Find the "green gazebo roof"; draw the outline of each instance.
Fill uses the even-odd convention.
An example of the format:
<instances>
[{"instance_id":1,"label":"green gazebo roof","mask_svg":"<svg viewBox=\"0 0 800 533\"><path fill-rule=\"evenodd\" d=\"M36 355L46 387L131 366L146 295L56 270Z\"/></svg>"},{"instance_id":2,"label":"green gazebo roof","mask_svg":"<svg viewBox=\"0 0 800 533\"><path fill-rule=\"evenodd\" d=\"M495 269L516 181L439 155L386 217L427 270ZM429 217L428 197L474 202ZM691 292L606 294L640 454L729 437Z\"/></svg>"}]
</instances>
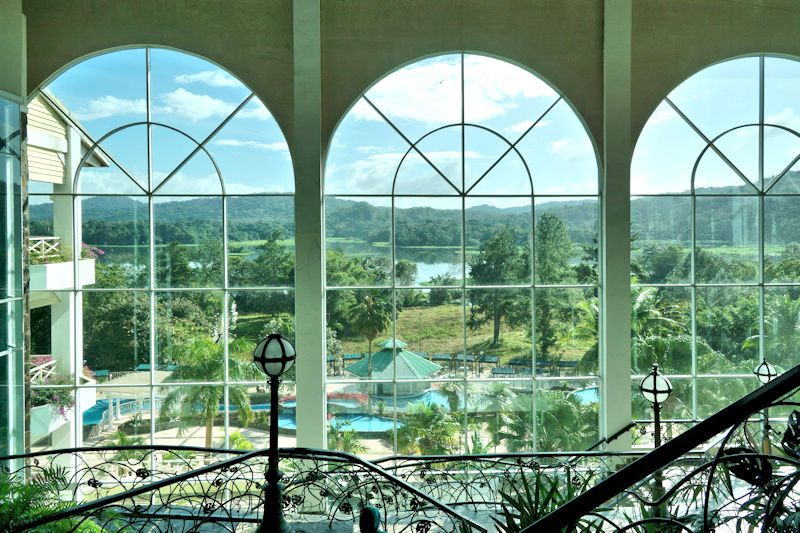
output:
<instances>
[{"instance_id":1,"label":"green gazebo roof","mask_svg":"<svg viewBox=\"0 0 800 533\"><path fill-rule=\"evenodd\" d=\"M389 339L379 344L382 349L372 355L372 379L392 379L394 370L392 363L396 354L396 379L424 379L442 368L441 366L404 349L407 344L395 339ZM353 364L346 366L345 370L363 378L368 378L368 357Z\"/></svg>"}]
</instances>

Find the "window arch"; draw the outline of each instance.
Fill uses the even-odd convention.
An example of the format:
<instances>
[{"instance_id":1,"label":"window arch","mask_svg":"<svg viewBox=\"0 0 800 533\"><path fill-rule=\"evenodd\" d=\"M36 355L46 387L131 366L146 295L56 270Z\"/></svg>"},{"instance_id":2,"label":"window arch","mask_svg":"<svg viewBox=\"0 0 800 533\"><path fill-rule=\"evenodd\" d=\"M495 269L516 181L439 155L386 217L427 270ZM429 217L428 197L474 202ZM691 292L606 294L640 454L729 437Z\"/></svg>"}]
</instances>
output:
<instances>
[{"instance_id":1,"label":"window arch","mask_svg":"<svg viewBox=\"0 0 800 533\"><path fill-rule=\"evenodd\" d=\"M113 443L122 433L143 442L214 446L233 445L239 429L261 416L258 384L264 380L250 366L252 346L267 329L294 335L294 179L287 144L278 125L256 95L225 70L201 58L166 48L137 48L98 55L68 68L32 99L29 109L29 182L31 244L42 247L31 259L31 292L33 352L34 366L43 366L73 402L59 427L32 428L34 446L65 447L72 443ZM267 432L255 431L248 436L257 445L266 445ZM49 391L45 380L33 381L34 397Z\"/></svg>"},{"instance_id":2,"label":"window arch","mask_svg":"<svg viewBox=\"0 0 800 533\"><path fill-rule=\"evenodd\" d=\"M798 324L797 303L800 272L797 268L796 199L800 153L800 130L797 119L800 61L761 55L727 60L702 70L676 87L654 111L637 142L631 169L631 216L634 235L631 258L635 273L634 296L634 331L632 368L642 375L654 361L673 376L677 396L665 415L674 419L695 420L704 418L758 385L751 372L764 359L784 369L796 363L788 348ZM648 418L644 408L634 400L634 418Z\"/></svg>"},{"instance_id":3,"label":"window arch","mask_svg":"<svg viewBox=\"0 0 800 533\"><path fill-rule=\"evenodd\" d=\"M358 394L367 410L354 414L337 414L329 430L329 444L342 450L346 443L338 438L347 426L368 443L368 453L443 453L472 449L527 450L584 449L597 435L597 248L599 181L596 155L586 129L566 100L540 78L510 63L477 54L457 53L422 59L385 76L361 96L340 123L332 139L325 170L326 293L329 346L327 389L329 411L337 412L340 394ZM444 430L430 443L415 433L421 425L436 425ZM574 427L555 424L566 411ZM342 349L331 349L330 330L336 334ZM383 441L369 440L376 431L388 431Z\"/></svg>"}]
</instances>

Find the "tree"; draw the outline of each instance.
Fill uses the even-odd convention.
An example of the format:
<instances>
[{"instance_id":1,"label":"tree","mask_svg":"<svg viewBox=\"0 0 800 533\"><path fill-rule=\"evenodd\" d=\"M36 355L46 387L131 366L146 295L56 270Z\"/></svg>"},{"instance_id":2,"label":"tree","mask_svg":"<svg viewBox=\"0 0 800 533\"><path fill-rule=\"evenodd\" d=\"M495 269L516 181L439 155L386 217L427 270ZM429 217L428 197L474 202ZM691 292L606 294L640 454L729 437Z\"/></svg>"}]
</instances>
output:
<instances>
[{"instance_id":1,"label":"tree","mask_svg":"<svg viewBox=\"0 0 800 533\"><path fill-rule=\"evenodd\" d=\"M496 446L500 443L500 434L502 426L502 419L501 414L506 407L508 403L514 395L505 383L492 383L481 397L481 402L484 407L484 412L489 415L487 422L487 428L491 436L491 445Z\"/></svg>"},{"instance_id":2,"label":"tree","mask_svg":"<svg viewBox=\"0 0 800 533\"><path fill-rule=\"evenodd\" d=\"M461 425L454 415L450 414L445 407L437 404L426 405L420 402L409 407L402 426L398 427L397 432L398 451L402 454L449 454L455 452L459 440L457 436L461 429Z\"/></svg>"},{"instance_id":3,"label":"tree","mask_svg":"<svg viewBox=\"0 0 800 533\"><path fill-rule=\"evenodd\" d=\"M202 385L179 386L174 384L168 391L159 414L162 422L174 417L180 417L181 424L185 426L190 420L198 417L206 426L205 447L210 449L212 441L213 422L223 401L223 387ZM198 337L189 342L171 346L169 349L177 367L169 377L167 382L213 382L222 381L224 377L224 346L207 337ZM252 342L236 338L228 344L229 360L228 374L230 379L259 379L261 375L252 362L247 360L254 347ZM229 402L237 407L240 421L246 426L254 418L246 388L242 386L234 385L229 387Z\"/></svg>"},{"instance_id":4,"label":"tree","mask_svg":"<svg viewBox=\"0 0 800 533\"><path fill-rule=\"evenodd\" d=\"M437 288L432 288L429 292L429 302L430 306L436 306L446 304L455 297L459 290L455 289ZM456 281L453 275L448 273L434 275L431 279L430 284L434 286L448 286L455 285Z\"/></svg>"},{"instance_id":5,"label":"tree","mask_svg":"<svg viewBox=\"0 0 800 533\"><path fill-rule=\"evenodd\" d=\"M231 284L236 287L294 286L295 264L294 255L283 242L284 235L282 231L276 229L263 243L256 247L256 252L254 260L244 260L238 256L231 256L229 267ZM294 309L294 300L293 296L276 291L236 291L234 295L240 310L245 313L262 313L274 315L281 313L292 313Z\"/></svg>"},{"instance_id":6,"label":"tree","mask_svg":"<svg viewBox=\"0 0 800 533\"><path fill-rule=\"evenodd\" d=\"M478 285L503 285L519 283L525 280L529 254L522 253L516 243L510 227L506 227L489 240L481 243L478 255L470 259L470 275L472 283ZM496 288L471 290L469 296L472 304L467 325L472 329L476 329L488 321L492 321L493 329L492 346L499 346L499 339L501 322L504 318L510 327L524 322L529 315L528 308L528 300L518 291Z\"/></svg>"},{"instance_id":7,"label":"tree","mask_svg":"<svg viewBox=\"0 0 800 533\"><path fill-rule=\"evenodd\" d=\"M378 334L390 325L392 313L391 304L386 297L376 291L366 291L358 294L354 303L348 310L349 319L353 328L367 338L368 342L368 379L372 378L372 352L371 348L372 342Z\"/></svg>"},{"instance_id":8,"label":"tree","mask_svg":"<svg viewBox=\"0 0 800 533\"><path fill-rule=\"evenodd\" d=\"M553 285L575 282L575 273L569 262L574 254L573 245L566 227L559 217L553 213L544 213L536 224L535 255L536 259L535 270L537 284ZM558 340L563 336L564 324L569 323L566 311L572 308L572 291L556 289L546 289L537 293L535 311L538 352L538 358L545 360L551 359L553 350Z\"/></svg>"},{"instance_id":9,"label":"tree","mask_svg":"<svg viewBox=\"0 0 800 533\"><path fill-rule=\"evenodd\" d=\"M417 265L412 261L405 259L400 259L395 266L395 272L397 283L397 285L404 286L410 286L414 285L418 271Z\"/></svg>"}]
</instances>

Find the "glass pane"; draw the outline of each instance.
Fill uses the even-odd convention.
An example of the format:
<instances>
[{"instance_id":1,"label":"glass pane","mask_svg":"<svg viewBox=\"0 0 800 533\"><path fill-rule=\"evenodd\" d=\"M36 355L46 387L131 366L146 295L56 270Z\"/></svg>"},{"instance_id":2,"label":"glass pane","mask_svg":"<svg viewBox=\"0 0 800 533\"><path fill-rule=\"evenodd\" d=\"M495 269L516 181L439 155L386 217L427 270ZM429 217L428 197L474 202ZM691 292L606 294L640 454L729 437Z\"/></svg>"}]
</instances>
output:
<instances>
[{"instance_id":1,"label":"glass pane","mask_svg":"<svg viewBox=\"0 0 800 533\"><path fill-rule=\"evenodd\" d=\"M552 195L577 194L597 194L599 189L597 160L593 145L582 123L572 108L563 99L544 116L541 126L531 130L516 144L533 177L534 193Z\"/></svg>"},{"instance_id":2,"label":"glass pane","mask_svg":"<svg viewBox=\"0 0 800 533\"><path fill-rule=\"evenodd\" d=\"M326 263L326 278L328 286L390 285L391 280L391 205L387 198L361 198L354 200L339 198L326 198L325 203L326 212L325 229Z\"/></svg>"},{"instance_id":3,"label":"glass pane","mask_svg":"<svg viewBox=\"0 0 800 533\"><path fill-rule=\"evenodd\" d=\"M532 213L530 198L467 198L465 202L465 217L469 275L471 285L502 285L531 283L531 235L530 228Z\"/></svg>"},{"instance_id":4,"label":"glass pane","mask_svg":"<svg viewBox=\"0 0 800 533\"><path fill-rule=\"evenodd\" d=\"M499 135L481 128L467 127L464 131L465 183L464 190L474 192L477 186L482 194L502 193L509 194L530 194L532 189L528 174L517 152L512 151L506 154L511 148L511 143ZM501 164L502 168L495 170Z\"/></svg>"},{"instance_id":5,"label":"glass pane","mask_svg":"<svg viewBox=\"0 0 800 533\"><path fill-rule=\"evenodd\" d=\"M464 436L464 384L460 382L446 382L434 383L432 389L429 382L397 384L398 417L397 444L398 454L434 455L462 453Z\"/></svg>"},{"instance_id":6,"label":"glass pane","mask_svg":"<svg viewBox=\"0 0 800 533\"><path fill-rule=\"evenodd\" d=\"M151 129L151 136L152 184L150 188L154 189L175 172L178 166L188 158L198 148L198 143L184 133L165 127L154 125Z\"/></svg>"},{"instance_id":7,"label":"glass pane","mask_svg":"<svg viewBox=\"0 0 800 533\"><path fill-rule=\"evenodd\" d=\"M415 142L426 133L438 127L462 122L461 81L461 57L458 53L422 60L400 69L387 76L371 87L365 95L411 142Z\"/></svg>"},{"instance_id":8,"label":"glass pane","mask_svg":"<svg viewBox=\"0 0 800 533\"><path fill-rule=\"evenodd\" d=\"M733 130L717 139L714 144L749 181L759 187L763 186L759 183L759 142L760 128L756 126L744 126Z\"/></svg>"},{"instance_id":9,"label":"glass pane","mask_svg":"<svg viewBox=\"0 0 800 533\"><path fill-rule=\"evenodd\" d=\"M534 426L536 418L536 411L532 391L532 383L528 381L514 381L509 388L512 396L502 410L501 445L507 452L532 452L535 448Z\"/></svg>"},{"instance_id":10,"label":"glass pane","mask_svg":"<svg viewBox=\"0 0 800 533\"><path fill-rule=\"evenodd\" d=\"M361 289L349 291L328 291L327 325L335 329L341 342L344 354L363 354L363 358L354 362L345 360L345 376L363 379L392 379L394 375L392 360L392 349L385 350L379 344L391 340L393 313L391 292L387 290Z\"/></svg>"},{"instance_id":11,"label":"glass pane","mask_svg":"<svg viewBox=\"0 0 800 533\"><path fill-rule=\"evenodd\" d=\"M800 62L795 60L773 57L764 58L765 65L764 96L764 110L765 122L785 126L797 130L797 118L800 113L798 98L800 91Z\"/></svg>"},{"instance_id":12,"label":"glass pane","mask_svg":"<svg viewBox=\"0 0 800 533\"><path fill-rule=\"evenodd\" d=\"M375 389L376 385L359 384L353 385L331 384L326 387L327 401L327 411L329 415L327 448L354 454L366 458L377 458L394 454L395 419L396 410L393 394L380 396ZM294 413L291 406L283 411ZM399 421L398 426L403 424Z\"/></svg>"},{"instance_id":13,"label":"glass pane","mask_svg":"<svg viewBox=\"0 0 800 533\"><path fill-rule=\"evenodd\" d=\"M158 286L174 288L183 287L211 287L223 285L223 263L221 198L175 198L166 197L154 199L155 236L156 242L156 281Z\"/></svg>"},{"instance_id":14,"label":"glass pane","mask_svg":"<svg viewBox=\"0 0 800 533\"><path fill-rule=\"evenodd\" d=\"M570 381L562 384L562 390L537 390L536 408L537 412L537 451L584 451L599 439L598 393L599 389L598 382Z\"/></svg>"},{"instance_id":15,"label":"glass pane","mask_svg":"<svg viewBox=\"0 0 800 533\"><path fill-rule=\"evenodd\" d=\"M397 339L407 344L403 349L421 358L421 360L406 354L404 362L411 363L417 377L439 376L448 375L456 369L463 367L463 357L460 362L452 354L463 354L464 331L462 306L458 302L446 303L430 303L430 295L435 294L433 289L429 292L410 289L397 291L397 302L403 309L397 316L396 333ZM401 373L409 369L401 369L397 376L402 379ZM437 289L443 293L448 289ZM452 294L460 291L450 290Z\"/></svg>"},{"instance_id":16,"label":"glass pane","mask_svg":"<svg viewBox=\"0 0 800 533\"><path fill-rule=\"evenodd\" d=\"M22 309L22 299L17 299L0 304L0 310L5 318L5 322L4 326L0 328L0 351L10 350L22 346L22 326L23 322Z\"/></svg>"},{"instance_id":17,"label":"glass pane","mask_svg":"<svg viewBox=\"0 0 800 533\"><path fill-rule=\"evenodd\" d=\"M240 82L224 70L200 58L181 52L163 49L150 49L151 65L152 120L170 125L183 130L199 142L204 140L251 92Z\"/></svg>"},{"instance_id":18,"label":"glass pane","mask_svg":"<svg viewBox=\"0 0 800 533\"><path fill-rule=\"evenodd\" d=\"M112 161L108 161L107 164L95 167L83 166L78 173L76 192L88 195L101 194L119 194L132 195L141 194L145 191L139 186L133 176L129 176L125 171Z\"/></svg>"},{"instance_id":19,"label":"glass pane","mask_svg":"<svg viewBox=\"0 0 800 533\"><path fill-rule=\"evenodd\" d=\"M506 422L506 413L515 395L512 391L513 382L499 380L491 383L481 382L469 383L469 394L470 404L468 418L468 453L497 453L503 450L502 444Z\"/></svg>"},{"instance_id":20,"label":"glass pane","mask_svg":"<svg viewBox=\"0 0 800 533\"><path fill-rule=\"evenodd\" d=\"M201 150L194 155L180 168L175 170L173 176L164 178L163 185L159 190L158 194L198 194L215 195L223 193L221 175L206 152Z\"/></svg>"},{"instance_id":21,"label":"glass pane","mask_svg":"<svg viewBox=\"0 0 800 533\"><path fill-rule=\"evenodd\" d=\"M18 104L4 99L0 99L0 153L13 155L19 158L21 150L20 108Z\"/></svg>"},{"instance_id":22,"label":"glass pane","mask_svg":"<svg viewBox=\"0 0 800 533\"><path fill-rule=\"evenodd\" d=\"M294 203L292 197L227 197L228 250L228 264L230 285L238 287L294 286L295 255L294 250Z\"/></svg>"},{"instance_id":23,"label":"glass pane","mask_svg":"<svg viewBox=\"0 0 800 533\"><path fill-rule=\"evenodd\" d=\"M757 287L711 287L696 289L697 349L697 372L701 374L741 373L750 375L757 364L758 344L751 336L758 334L759 307Z\"/></svg>"},{"instance_id":24,"label":"glass pane","mask_svg":"<svg viewBox=\"0 0 800 533\"><path fill-rule=\"evenodd\" d=\"M462 243L461 198L395 198L395 256L397 263L395 270L397 286L413 286L436 279L441 281L451 277L460 282L462 267L462 258L461 249ZM412 275L415 269L417 274Z\"/></svg>"},{"instance_id":25,"label":"glass pane","mask_svg":"<svg viewBox=\"0 0 800 533\"><path fill-rule=\"evenodd\" d=\"M150 299L146 292L116 291L87 291L82 294L83 302L83 365L100 377L107 377L110 383L129 383L150 384Z\"/></svg>"},{"instance_id":26,"label":"glass pane","mask_svg":"<svg viewBox=\"0 0 800 533\"><path fill-rule=\"evenodd\" d=\"M81 124L94 139L98 139L111 130L128 123L146 120L146 62L144 49L115 51L94 57L74 65L46 87Z\"/></svg>"},{"instance_id":27,"label":"glass pane","mask_svg":"<svg viewBox=\"0 0 800 533\"><path fill-rule=\"evenodd\" d=\"M221 171L225 182L226 192L236 194L290 192L294 192L294 177L288 145L278 125L262 102L254 97L234 118L219 131L206 147Z\"/></svg>"},{"instance_id":28,"label":"glass pane","mask_svg":"<svg viewBox=\"0 0 800 533\"><path fill-rule=\"evenodd\" d=\"M83 244L80 257L85 260L94 260L94 264L81 260L79 267L82 280L93 273L95 281L94 287L102 288L149 287L149 212L146 197L115 197L105 196L84 198L80 199Z\"/></svg>"},{"instance_id":29,"label":"glass pane","mask_svg":"<svg viewBox=\"0 0 800 533\"><path fill-rule=\"evenodd\" d=\"M710 194L752 194L756 190L749 185L757 186L759 181L748 182L742 171L731 162L726 161L710 147L701 155L695 170L693 185L695 194L701 195Z\"/></svg>"},{"instance_id":30,"label":"glass pane","mask_svg":"<svg viewBox=\"0 0 800 533\"><path fill-rule=\"evenodd\" d=\"M631 198L631 249L632 273L644 283L684 283L689 281L690 274L689 261L689 253L691 249L691 199L687 197L647 197Z\"/></svg>"},{"instance_id":31,"label":"glass pane","mask_svg":"<svg viewBox=\"0 0 800 533\"><path fill-rule=\"evenodd\" d=\"M156 432L154 436L154 444L169 446L191 446L220 448L224 446L224 387L204 385L191 386L165 385L154 389L156 400Z\"/></svg>"},{"instance_id":32,"label":"glass pane","mask_svg":"<svg viewBox=\"0 0 800 533\"><path fill-rule=\"evenodd\" d=\"M234 385L229 387L227 408L229 420L227 448L242 450L265 449L269 447L270 408L270 400L268 390L266 386L247 387ZM285 407L279 417L279 427L282 433L279 446L295 446L288 443L289 439L284 432L296 430L296 425L293 411L289 415ZM281 397L284 397L285 391L281 391Z\"/></svg>"},{"instance_id":33,"label":"glass pane","mask_svg":"<svg viewBox=\"0 0 800 533\"><path fill-rule=\"evenodd\" d=\"M467 291L467 304L466 321L467 329L466 364L457 360L459 371L463 366L470 377L474 376L476 369L481 372L480 363L481 357L497 357L497 365L506 368L513 368L514 373L529 374L532 368L531 355L531 289L505 289L471 289ZM487 364L483 370L493 377L508 377L506 373L492 373L495 364Z\"/></svg>"},{"instance_id":34,"label":"glass pane","mask_svg":"<svg viewBox=\"0 0 800 533\"><path fill-rule=\"evenodd\" d=\"M631 287L632 355L631 369L635 373L648 373L656 362L663 373L674 374L688 374L692 372L691 303L691 290L687 287Z\"/></svg>"},{"instance_id":35,"label":"glass pane","mask_svg":"<svg viewBox=\"0 0 800 533\"><path fill-rule=\"evenodd\" d=\"M536 372L540 375L558 375L562 371L572 370L569 365L576 365L574 370L590 374L597 372L597 323L596 312L592 308L595 294L594 290L547 288L534 290ZM577 310L581 307L585 308L581 313ZM584 332L587 338L582 339Z\"/></svg>"},{"instance_id":36,"label":"glass pane","mask_svg":"<svg viewBox=\"0 0 800 533\"><path fill-rule=\"evenodd\" d=\"M797 357L796 348L800 342L800 286L766 288L764 298L764 328L765 332L764 347L764 357L781 372L791 368L800 362ZM757 350L758 346L755 336L758 332L754 324L753 336L749 341ZM760 361L756 357L755 365Z\"/></svg>"},{"instance_id":37,"label":"glass pane","mask_svg":"<svg viewBox=\"0 0 800 533\"><path fill-rule=\"evenodd\" d=\"M690 180L695 162L706 145L705 141L683 120L667 102L662 102L652 114L642 131L637 141L631 165L631 194L659 194L683 192L689 192L691 184Z\"/></svg>"},{"instance_id":38,"label":"glass pane","mask_svg":"<svg viewBox=\"0 0 800 533\"><path fill-rule=\"evenodd\" d=\"M326 159L325 174L325 194L343 194L357 192L367 194L391 194L395 174L402 158L409 148L409 143L405 140L365 101L361 98L342 120L336 130L334 142Z\"/></svg>"},{"instance_id":39,"label":"glass pane","mask_svg":"<svg viewBox=\"0 0 800 533\"><path fill-rule=\"evenodd\" d=\"M467 123L480 124L499 132L511 131L512 143L536 121L558 97L555 91L543 81L527 71L507 62L488 57L476 55L464 55L464 83L465 119Z\"/></svg>"},{"instance_id":40,"label":"glass pane","mask_svg":"<svg viewBox=\"0 0 800 533\"><path fill-rule=\"evenodd\" d=\"M584 253L583 247L577 244L576 239L585 245L595 246L593 241L597 234L598 213L596 201L580 201L567 204L556 202L536 203L535 208L536 221L534 242L535 258L535 283L547 285L576 283L577 274L574 265L579 264ZM591 262L596 252L591 248L587 258Z\"/></svg>"},{"instance_id":41,"label":"glass pane","mask_svg":"<svg viewBox=\"0 0 800 533\"><path fill-rule=\"evenodd\" d=\"M4 236L4 244L0 253L0 261L2 261L2 279L0 289L2 296L17 297L22 297L22 233L20 212L22 208L20 185L20 167L18 158L0 155L0 203L3 207L4 214L0 228Z\"/></svg>"},{"instance_id":42,"label":"glass pane","mask_svg":"<svg viewBox=\"0 0 800 533\"><path fill-rule=\"evenodd\" d=\"M219 341L223 326L223 297L220 291L177 291L165 293L156 293L156 315L155 319L158 336L156 348L156 369L171 373L164 379L170 381L185 381L218 382L224 378L224 343Z\"/></svg>"},{"instance_id":43,"label":"glass pane","mask_svg":"<svg viewBox=\"0 0 800 533\"><path fill-rule=\"evenodd\" d=\"M695 278L698 283L752 282L758 280L758 199L754 197L697 197L696 202L696 231Z\"/></svg>"},{"instance_id":44,"label":"glass pane","mask_svg":"<svg viewBox=\"0 0 800 533\"><path fill-rule=\"evenodd\" d=\"M795 132L790 133L783 129L776 127L765 127L764 132L764 169L765 189L772 185L776 178L781 175L794 162L800 157L800 136Z\"/></svg>"},{"instance_id":45,"label":"glass pane","mask_svg":"<svg viewBox=\"0 0 800 533\"><path fill-rule=\"evenodd\" d=\"M760 384L754 376L746 376L748 377L728 378L714 377L697 379L697 415L698 419L704 419L715 413L756 389Z\"/></svg>"},{"instance_id":46,"label":"glass pane","mask_svg":"<svg viewBox=\"0 0 800 533\"><path fill-rule=\"evenodd\" d=\"M74 446L75 425L76 421L75 390L70 379L64 376L55 374L37 383L31 382L30 409L30 442L31 452L52 449L69 448Z\"/></svg>"},{"instance_id":47,"label":"glass pane","mask_svg":"<svg viewBox=\"0 0 800 533\"><path fill-rule=\"evenodd\" d=\"M800 282L800 239L794 230L800 223L800 213L797 208L800 201L796 196L767 196L764 200L764 235L765 241L764 276L765 282Z\"/></svg>"},{"instance_id":48,"label":"glass pane","mask_svg":"<svg viewBox=\"0 0 800 533\"><path fill-rule=\"evenodd\" d=\"M759 57L746 57L723 62L704 69L690 77L670 93L669 97L708 138L712 139L730 128L743 124L758 123L758 100L755 96L759 94Z\"/></svg>"},{"instance_id":49,"label":"glass pane","mask_svg":"<svg viewBox=\"0 0 800 533\"><path fill-rule=\"evenodd\" d=\"M782 176L769 192L772 194L796 194L800 193L800 163L795 163L789 171Z\"/></svg>"},{"instance_id":50,"label":"glass pane","mask_svg":"<svg viewBox=\"0 0 800 533\"><path fill-rule=\"evenodd\" d=\"M484 194L489 195L529 194L532 189L532 179L523 159L517 150L512 150L499 160L488 164L498 163L492 167L487 168L485 175L474 186L468 193L472 195ZM477 175L476 179L481 178Z\"/></svg>"},{"instance_id":51,"label":"glass pane","mask_svg":"<svg viewBox=\"0 0 800 533\"><path fill-rule=\"evenodd\" d=\"M93 158L89 160L89 166L106 166L109 159L114 161L126 174L136 180L142 188L148 189L148 148L147 129L146 125L137 125L135 126L127 127L109 136L100 143L98 149L92 154ZM158 146L157 142L152 145Z\"/></svg>"},{"instance_id":52,"label":"glass pane","mask_svg":"<svg viewBox=\"0 0 800 533\"><path fill-rule=\"evenodd\" d=\"M408 183L408 179L416 179L416 171L409 169L411 162L418 163L422 168L417 172L422 173L433 171L440 177L434 177L436 191L429 192L439 192L440 187L443 194L452 194L440 180L446 180L458 190L464 190L463 178L464 174L463 158L481 157L480 153L471 153L464 151L464 141L462 137L462 128L459 124L434 131L419 140L398 171L394 192L401 194L411 194L425 190L423 187L413 191L416 182ZM410 160L413 156L426 160L427 166L422 161Z\"/></svg>"},{"instance_id":53,"label":"glass pane","mask_svg":"<svg viewBox=\"0 0 800 533\"><path fill-rule=\"evenodd\" d=\"M84 439L84 444L93 446L132 445L149 445L151 437L150 386L143 387L123 387L88 389L82 389L81 396L83 415ZM135 451L118 451L113 460L122 462L139 460L140 456ZM91 403L82 401L87 392L90 397L86 399L95 401Z\"/></svg>"}]
</instances>

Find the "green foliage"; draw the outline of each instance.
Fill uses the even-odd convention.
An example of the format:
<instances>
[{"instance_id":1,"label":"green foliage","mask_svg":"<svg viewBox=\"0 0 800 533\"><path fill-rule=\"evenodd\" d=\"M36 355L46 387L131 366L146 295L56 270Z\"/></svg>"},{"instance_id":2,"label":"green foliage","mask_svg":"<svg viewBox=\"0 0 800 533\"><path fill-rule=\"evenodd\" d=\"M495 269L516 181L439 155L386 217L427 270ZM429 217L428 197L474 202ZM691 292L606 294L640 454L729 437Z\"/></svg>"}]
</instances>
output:
<instances>
[{"instance_id":1,"label":"green foliage","mask_svg":"<svg viewBox=\"0 0 800 533\"><path fill-rule=\"evenodd\" d=\"M392 304L384 294L378 291L372 290L368 291L358 291L355 300L348 309L348 316L350 324L356 331L365 336L368 342L368 379L372 378L372 342L378 334L390 325L392 317Z\"/></svg>"},{"instance_id":2,"label":"green foliage","mask_svg":"<svg viewBox=\"0 0 800 533\"><path fill-rule=\"evenodd\" d=\"M458 297L459 292L457 289L433 288L429 292L429 304L432 306L436 306L446 304ZM456 278L448 273L434 275L431 279L430 284L434 286L449 286L456 285Z\"/></svg>"},{"instance_id":3,"label":"green foliage","mask_svg":"<svg viewBox=\"0 0 800 533\"><path fill-rule=\"evenodd\" d=\"M573 395L559 391L543 391L538 393L536 409L534 412L533 396L529 395L519 395L512 398L504 405L502 422L503 426L499 431L500 437L510 452L530 451L534 449L533 418L535 411L537 432L536 437L536 449L543 451L576 451L585 450L598 439L598 412L596 403L583 404Z\"/></svg>"},{"instance_id":4,"label":"green foliage","mask_svg":"<svg viewBox=\"0 0 800 533\"><path fill-rule=\"evenodd\" d=\"M445 407L435 404L426 405L420 402L410 406L403 420L403 426L397 428L397 436L398 452L402 454L448 454L456 452L461 425L456 417L448 412Z\"/></svg>"},{"instance_id":5,"label":"green foliage","mask_svg":"<svg viewBox=\"0 0 800 533\"><path fill-rule=\"evenodd\" d=\"M511 228L506 227L490 239L482 243L478 255L470 258L470 274L472 283L480 285L503 285L523 282L528 277L527 270L529 266L529 254L517 247ZM469 291L471 305L467 325L474 331L489 320L493 326L492 346L499 346L501 322L503 318L510 327L525 323L530 315L530 300L526 292L503 289L478 289Z\"/></svg>"},{"instance_id":6,"label":"green foliage","mask_svg":"<svg viewBox=\"0 0 800 533\"><path fill-rule=\"evenodd\" d=\"M580 478L567 479L555 473L547 474L541 470L537 470L531 475L523 475L510 479L508 489L498 491L502 499L500 518L492 517L500 533L516 533L529 526L587 489L588 481ZM587 523L582 523L579 531L586 532L594 530L603 531ZM573 483L574 479L579 479L578 483Z\"/></svg>"},{"instance_id":7,"label":"green foliage","mask_svg":"<svg viewBox=\"0 0 800 533\"><path fill-rule=\"evenodd\" d=\"M327 434L327 448L353 454L365 453L368 450L359 437L357 431L351 427L350 421L346 420L341 423L335 423L329 424Z\"/></svg>"},{"instance_id":8,"label":"green foliage","mask_svg":"<svg viewBox=\"0 0 800 533\"><path fill-rule=\"evenodd\" d=\"M179 417L183 429L194 420L198 419L206 426L205 447L210 448L212 443L213 421L219 413L219 408L223 400L223 387L219 386L191 385L187 386L174 385L169 388L160 412L160 421L165 422L174 417ZM169 346L169 352L177 367L169 377L168 382L222 382L224 375L224 346L207 337L199 337L185 343ZM228 371L230 380L258 379L262 377L249 357L255 345L250 341L235 339L228 344ZM237 385L229 386L228 399L229 403L236 406L239 420L245 426L254 419L246 387Z\"/></svg>"},{"instance_id":9,"label":"green foliage","mask_svg":"<svg viewBox=\"0 0 800 533\"><path fill-rule=\"evenodd\" d=\"M253 450L254 447L251 441L246 438L237 430L229 434L229 448L235 450Z\"/></svg>"},{"instance_id":10,"label":"green foliage","mask_svg":"<svg viewBox=\"0 0 800 533\"><path fill-rule=\"evenodd\" d=\"M18 527L23 524L69 508L76 504L71 501L64 501L60 492L69 488L66 469L62 467L44 468L25 482L12 473L0 469L0 531L19 531ZM81 523L79 518L64 519L38 527L36 531L52 533L81 532L101 531L93 522L87 521Z\"/></svg>"}]
</instances>

